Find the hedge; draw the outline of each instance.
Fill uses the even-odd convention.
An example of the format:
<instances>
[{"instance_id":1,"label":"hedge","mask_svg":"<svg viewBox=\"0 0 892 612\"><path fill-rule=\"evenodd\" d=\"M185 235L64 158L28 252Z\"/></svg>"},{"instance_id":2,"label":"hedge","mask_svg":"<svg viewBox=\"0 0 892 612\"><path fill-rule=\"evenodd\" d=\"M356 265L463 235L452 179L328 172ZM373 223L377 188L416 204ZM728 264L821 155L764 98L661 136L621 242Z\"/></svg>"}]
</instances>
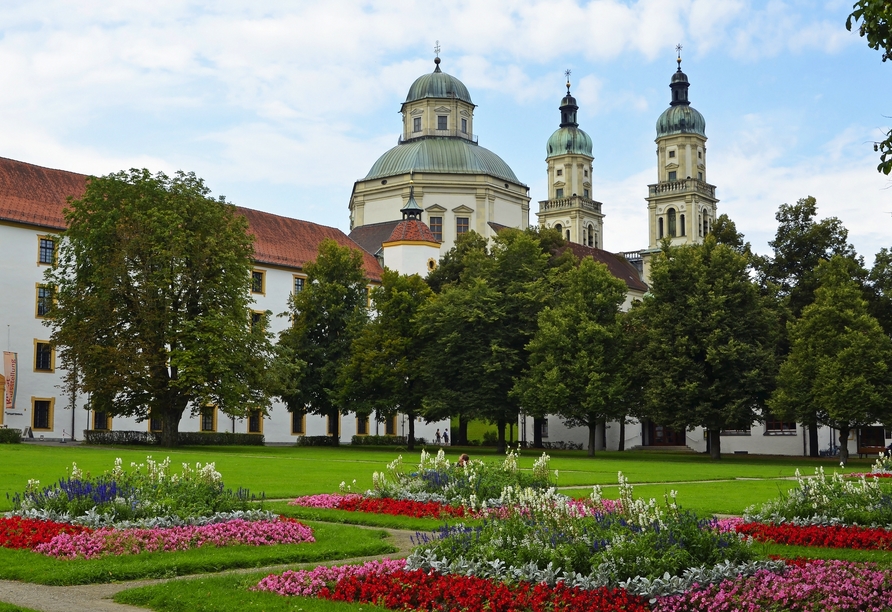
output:
<instances>
[{"instance_id":1,"label":"hedge","mask_svg":"<svg viewBox=\"0 0 892 612\"><path fill-rule=\"evenodd\" d=\"M7 444L21 443L21 430L14 428L2 428L0 431L0 443Z\"/></svg>"},{"instance_id":2,"label":"hedge","mask_svg":"<svg viewBox=\"0 0 892 612\"><path fill-rule=\"evenodd\" d=\"M299 436L296 441L296 446L318 447L319 446L339 446L339 439L333 436L324 435L322 436Z\"/></svg>"},{"instance_id":3,"label":"hedge","mask_svg":"<svg viewBox=\"0 0 892 612\"><path fill-rule=\"evenodd\" d=\"M214 432L178 432L178 444L182 446L199 446L203 445L222 446L234 445L245 446L264 446L264 435L242 433ZM159 433L142 431L124 431L84 430L84 440L86 444L95 445L160 445L161 437Z\"/></svg>"}]
</instances>

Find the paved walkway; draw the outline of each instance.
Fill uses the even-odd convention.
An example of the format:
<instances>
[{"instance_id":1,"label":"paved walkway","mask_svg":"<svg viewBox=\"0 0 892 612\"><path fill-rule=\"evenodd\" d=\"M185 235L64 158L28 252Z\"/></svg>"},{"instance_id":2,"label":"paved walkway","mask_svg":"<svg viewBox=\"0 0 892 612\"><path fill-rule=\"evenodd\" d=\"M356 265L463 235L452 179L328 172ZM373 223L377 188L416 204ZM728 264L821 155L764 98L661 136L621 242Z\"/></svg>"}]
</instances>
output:
<instances>
[{"instance_id":1,"label":"paved walkway","mask_svg":"<svg viewBox=\"0 0 892 612\"><path fill-rule=\"evenodd\" d=\"M141 580L116 583L69 586L50 586L24 582L0 580L0 601L44 612L145 612L145 608L115 603L111 598L119 592L132 588L177 580L198 578L202 575L191 575L167 579ZM416 532L375 527L369 528L388 532L389 542L399 550L393 553L382 558L396 558L406 556L413 547L410 539ZM266 572L271 573L288 569L310 568L320 564L320 562L305 564L290 564L259 568L250 568L231 570L208 575ZM381 559L382 555L326 562L332 564L357 563L372 560Z\"/></svg>"}]
</instances>

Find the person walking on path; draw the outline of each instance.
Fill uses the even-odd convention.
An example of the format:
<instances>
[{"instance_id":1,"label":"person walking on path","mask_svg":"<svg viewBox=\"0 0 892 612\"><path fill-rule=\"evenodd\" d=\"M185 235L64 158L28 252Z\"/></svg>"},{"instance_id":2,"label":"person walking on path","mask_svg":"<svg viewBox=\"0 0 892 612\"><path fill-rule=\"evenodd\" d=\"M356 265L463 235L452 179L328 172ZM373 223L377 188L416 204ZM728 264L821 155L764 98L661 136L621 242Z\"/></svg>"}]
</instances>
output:
<instances>
[{"instance_id":1,"label":"person walking on path","mask_svg":"<svg viewBox=\"0 0 892 612\"><path fill-rule=\"evenodd\" d=\"M449 435L448 430L444 430L442 435L443 443L444 445L449 446Z\"/></svg>"},{"instance_id":2,"label":"person walking on path","mask_svg":"<svg viewBox=\"0 0 892 612\"><path fill-rule=\"evenodd\" d=\"M441 443L441 435L439 427L436 431L435 436L435 443L438 445L442 444Z\"/></svg>"}]
</instances>

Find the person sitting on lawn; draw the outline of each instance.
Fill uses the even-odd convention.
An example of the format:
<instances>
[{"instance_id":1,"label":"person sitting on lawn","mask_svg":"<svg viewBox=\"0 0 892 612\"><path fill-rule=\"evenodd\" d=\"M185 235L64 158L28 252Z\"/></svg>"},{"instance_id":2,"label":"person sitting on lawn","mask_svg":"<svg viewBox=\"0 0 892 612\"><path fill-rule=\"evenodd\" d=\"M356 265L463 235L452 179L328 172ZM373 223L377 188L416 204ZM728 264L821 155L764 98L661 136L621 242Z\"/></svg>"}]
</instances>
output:
<instances>
[{"instance_id":1,"label":"person sitting on lawn","mask_svg":"<svg viewBox=\"0 0 892 612\"><path fill-rule=\"evenodd\" d=\"M459 459L457 463L457 465L461 466L465 466L468 464L469 460L469 456L466 454L462 454Z\"/></svg>"}]
</instances>

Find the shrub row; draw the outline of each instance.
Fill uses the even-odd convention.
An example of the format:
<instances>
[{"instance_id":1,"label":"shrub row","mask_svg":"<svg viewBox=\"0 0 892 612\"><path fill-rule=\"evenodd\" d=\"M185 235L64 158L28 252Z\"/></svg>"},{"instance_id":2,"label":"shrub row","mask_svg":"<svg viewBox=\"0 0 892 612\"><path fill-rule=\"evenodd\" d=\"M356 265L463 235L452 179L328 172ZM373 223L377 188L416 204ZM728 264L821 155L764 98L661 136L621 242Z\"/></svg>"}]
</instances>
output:
<instances>
[{"instance_id":1,"label":"shrub row","mask_svg":"<svg viewBox=\"0 0 892 612\"><path fill-rule=\"evenodd\" d=\"M256 434L220 432L178 432L178 444L185 446L199 446L203 445L222 446L234 445L245 446L255 445L256 446L264 446L264 436ZM97 445L159 445L161 441L161 435L155 432L133 431L84 430L84 439L86 444Z\"/></svg>"},{"instance_id":2,"label":"shrub row","mask_svg":"<svg viewBox=\"0 0 892 612\"><path fill-rule=\"evenodd\" d=\"M4 444L8 444L21 443L21 432L19 429L11 428L4 428L0 430L0 443Z\"/></svg>"},{"instance_id":3,"label":"shrub row","mask_svg":"<svg viewBox=\"0 0 892 612\"><path fill-rule=\"evenodd\" d=\"M338 446L339 442L339 439L333 436L324 435L324 436L305 436L299 436L296 441L296 446L316 447L321 446Z\"/></svg>"}]
</instances>

